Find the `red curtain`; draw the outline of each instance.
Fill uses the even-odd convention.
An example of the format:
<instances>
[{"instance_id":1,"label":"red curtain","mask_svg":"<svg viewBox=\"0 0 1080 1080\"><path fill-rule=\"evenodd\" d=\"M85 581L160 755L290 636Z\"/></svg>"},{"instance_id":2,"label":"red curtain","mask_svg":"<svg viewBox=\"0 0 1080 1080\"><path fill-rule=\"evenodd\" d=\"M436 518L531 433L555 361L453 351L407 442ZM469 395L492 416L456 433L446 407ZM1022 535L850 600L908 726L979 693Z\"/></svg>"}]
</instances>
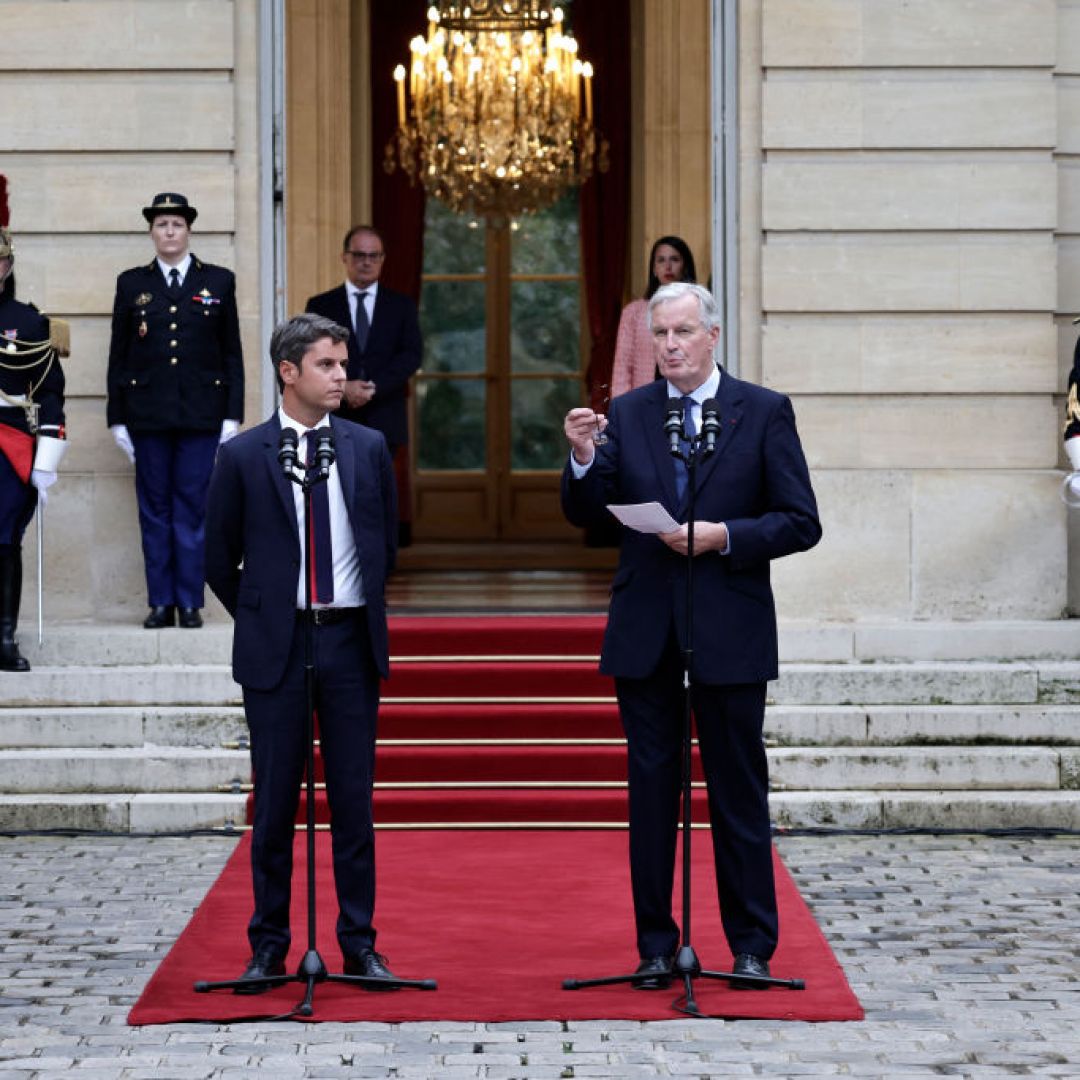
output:
<instances>
[{"instance_id":1,"label":"red curtain","mask_svg":"<svg viewBox=\"0 0 1080 1080\"><path fill-rule=\"evenodd\" d=\"M609 142L607 173L597 173L581 187L580 213L587 314L592 343L586 379L592 406L598 409L605 394L599 388L610 383L626 270L630 190L630 34L628 6L623 0L582 0L572 6L572 29L580 47L580 55L594 65L594 121L599 134Z\"/></svg>"},{"instance_id":2,"label":"red curtain","mask_svg":"<svg viewBox=\"0 0 1080 1080\"><path fill-rule=\"evenodd\" d=\"M409 41L418 34L426 34L428 0L396 0L392 3L381 1L369 4L370 18L369 26L372 117L372 156L370 164L372 175L373 223L384 236L387 259L381 280L389 287L419 300L423 254L424 194L421 185L412 186L400 167L390 174L384 169L385 151L397 128L396 95L392 69L399 64L409 67Z\"/></svg>"}]
</instances>

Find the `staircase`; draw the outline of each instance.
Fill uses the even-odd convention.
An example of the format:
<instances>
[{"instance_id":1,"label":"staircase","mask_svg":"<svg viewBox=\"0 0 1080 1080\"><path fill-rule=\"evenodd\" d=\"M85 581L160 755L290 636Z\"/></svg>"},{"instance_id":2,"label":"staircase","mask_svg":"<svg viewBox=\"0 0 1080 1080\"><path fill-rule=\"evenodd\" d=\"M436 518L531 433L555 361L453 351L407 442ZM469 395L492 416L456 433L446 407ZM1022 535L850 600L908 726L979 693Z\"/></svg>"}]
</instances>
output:
<instances>
[{"instance_id":1,"label":"staircase","mask_svg":"<svg viewBox=\"0 0 1080 1080\"><path fill-rule=\"evenodd\" d=\"M782 678L771 686L766 728L773 782L772 812L779 827L866 828L1080 828L1080 661L1080 622L986 624L782 625ZM383 693L374 812L380 827L621 827L625 825L624 747L611 682L595 670L603 621L598 615L516 617L397 617L391 623L393 674ZM57 628L41 649L23 643L35 670L0 678L0 831L54 829L154 832L244 826L250 774L239 690L228 671L231 628L218 624L198 632L99 626ZM704 790L695 786L695 820L705 821ZM326 817L320 788L318 817Z\"/></svg>"}]
</instances>

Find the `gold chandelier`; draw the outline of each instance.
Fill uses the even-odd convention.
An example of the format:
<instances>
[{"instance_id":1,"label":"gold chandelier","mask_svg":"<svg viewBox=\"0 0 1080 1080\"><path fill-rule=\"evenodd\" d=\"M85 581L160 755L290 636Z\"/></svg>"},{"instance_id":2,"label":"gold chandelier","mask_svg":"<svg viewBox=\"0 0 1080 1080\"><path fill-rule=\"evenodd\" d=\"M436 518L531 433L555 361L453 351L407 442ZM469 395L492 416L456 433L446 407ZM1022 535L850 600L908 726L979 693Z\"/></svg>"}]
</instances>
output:
<instances>
[{"instance_id":1,"label":"gold chandelier","mask_svg":"<svg viewBox=\"0 0 1080 1080\"><path fill-rule=\"evenodd\" d=\"M563 12L548 0L471 0L470 4L445 0L429 8L427 37L416 36L410 44L411 68L398 65L394 72L397 94L398 130L386 148L385 168L391 173L399 164L408 177L452 210L500 218L536 211L553 203L566 188L580 184L593 173L598 139L593 124L592 65L579 59L577 42L562 31ZM606 171L606 144L601 144L598 168Z\"/></svg>"}]
</instances>

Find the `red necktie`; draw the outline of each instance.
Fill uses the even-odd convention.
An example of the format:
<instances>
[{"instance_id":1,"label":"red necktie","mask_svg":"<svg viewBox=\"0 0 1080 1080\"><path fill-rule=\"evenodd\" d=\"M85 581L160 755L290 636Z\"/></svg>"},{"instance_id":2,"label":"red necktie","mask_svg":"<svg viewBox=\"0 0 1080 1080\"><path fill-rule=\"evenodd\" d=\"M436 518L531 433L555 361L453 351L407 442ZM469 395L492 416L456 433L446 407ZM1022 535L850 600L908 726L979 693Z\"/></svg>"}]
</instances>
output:
<instances>
[{"instance_id":1,"label":"red necktie","mask_svg":"<svg viewBox=\"0 0 1080 1080\"><path fill-rule=\"evenodd\" d=\"M326 604L333 603L334 593L333 560L328 492L328 481L322 481L311 487L310 519L308 523L308 542L311 555L311 591L313 603ZM316 429L310 429L305 433L306 443L305 458L309 471L314 465L317 440Z\"/></svg>"}]
</instances>

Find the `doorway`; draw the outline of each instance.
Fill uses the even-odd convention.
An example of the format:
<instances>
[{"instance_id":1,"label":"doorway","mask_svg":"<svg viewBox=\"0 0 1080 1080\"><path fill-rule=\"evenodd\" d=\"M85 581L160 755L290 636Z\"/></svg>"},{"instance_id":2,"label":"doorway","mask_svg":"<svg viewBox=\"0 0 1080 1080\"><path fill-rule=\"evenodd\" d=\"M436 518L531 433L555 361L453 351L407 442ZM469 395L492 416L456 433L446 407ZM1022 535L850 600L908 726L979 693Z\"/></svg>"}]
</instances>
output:
<instances>
[{"instance_id":1,"label":"doorway","mask_svg":"<svg viewBox=\"0 0 1080 1080\"><path fill-rule=\"evenodd\" d=\"M413 536L418 540L514 541L574 538L579 534L564 522L559 505L559 478L568 453L562 429L564 413L583 400L582 360L585 350L577 192L570 192L552 207L514 221L493 222L452 213L430 199L425 210L424 268L420 307L425 359L414 381L412 439Z\"/></svg>"}]
</instances>

